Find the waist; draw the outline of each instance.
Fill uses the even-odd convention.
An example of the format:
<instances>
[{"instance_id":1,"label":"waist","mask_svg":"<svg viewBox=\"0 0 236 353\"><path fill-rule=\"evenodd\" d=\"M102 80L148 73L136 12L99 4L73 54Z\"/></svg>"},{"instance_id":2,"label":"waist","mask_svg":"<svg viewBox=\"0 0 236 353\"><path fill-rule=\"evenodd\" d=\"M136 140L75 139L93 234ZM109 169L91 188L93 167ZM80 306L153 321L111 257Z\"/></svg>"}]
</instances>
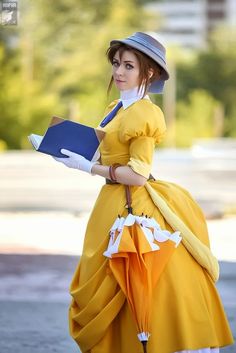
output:
<instances>
[{"instance_id":1,"label":"waist","mask_svg":"<svg viewBox=\"0 0 236 353\"><path fill-rule=\"evenodd\" d=\"M105 183L109 185L121 184L118 182L116 182L109 179L105 179ZM150 174L148 179L146 180L150 181L151 180L155 181L156 179L152 176L154 175Z\"/></svg>"}]
</instances>

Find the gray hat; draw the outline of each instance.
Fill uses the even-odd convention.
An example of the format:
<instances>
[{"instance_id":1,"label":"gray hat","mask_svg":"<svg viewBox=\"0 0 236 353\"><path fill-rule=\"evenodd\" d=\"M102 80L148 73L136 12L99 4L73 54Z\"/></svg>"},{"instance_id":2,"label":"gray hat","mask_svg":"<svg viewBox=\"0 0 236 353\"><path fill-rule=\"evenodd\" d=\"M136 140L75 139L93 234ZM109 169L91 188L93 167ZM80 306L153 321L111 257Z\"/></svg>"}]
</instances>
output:
<instances>
[{"instance_id":1,"label":"gray hat","mask_svg":"<svg viewBox=\"0 0 236 353\"><path fill-rule=\"evenodd\" d=\"M149 57L153 59L156 63L160 65L163 70L162 71L160 79L152 82L149 88L149 93L162 93L165 81L169 79L169 74L166 65L166 59L165 57L166 51L164 47L161 43L151 36L145 33L141 32L137 32L129 37L124 39L112 40L109 45L113 45L117 43L123 43L127 45L140 51L145 54Z\"/></svg>"}]
</instances>

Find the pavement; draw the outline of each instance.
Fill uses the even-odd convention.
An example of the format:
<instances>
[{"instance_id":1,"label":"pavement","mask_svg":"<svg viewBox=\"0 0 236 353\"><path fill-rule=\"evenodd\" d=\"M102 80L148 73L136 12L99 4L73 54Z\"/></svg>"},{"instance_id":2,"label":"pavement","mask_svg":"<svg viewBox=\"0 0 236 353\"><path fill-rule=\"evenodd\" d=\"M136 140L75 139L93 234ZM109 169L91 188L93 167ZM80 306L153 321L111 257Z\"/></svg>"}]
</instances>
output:
<instances>
[{"instance_id":1,"label":"pavement","mask_svg":"<svg viewBox=\"0 0 236 353\"><path fill-rule=\"evenodd\" d=\"M38 255L0 254L0 275L1 279L0 286L0 353L76 353L80 352L79 348L69 335L67 316L70 299L68 290L72 275L79 258L78 256L56 255ZM236 333L236 304L235 297L236 287L235 283L236 271L236 263L226 262L221 262L221 278L217 285L221 296L234 334ZM236 352L236 346L233 346L222 349L222 353L231 353Z\"/></svg>"},{"instance_id":2,"label":"pavement","mask_svg":"<svg viewBox=\"0 0 236 353\"><path fill-rule=\"evenodd\" d=\"M70 299L68 292L69 283L74 268L79 258L74 256L32 255L14 255L0 255L0 271L1 275L0 294L0 352L3 353L71 353L80 352L78 347L69 335L67 318L68 316L68 307Z\"/></svg>"}]
</instances>

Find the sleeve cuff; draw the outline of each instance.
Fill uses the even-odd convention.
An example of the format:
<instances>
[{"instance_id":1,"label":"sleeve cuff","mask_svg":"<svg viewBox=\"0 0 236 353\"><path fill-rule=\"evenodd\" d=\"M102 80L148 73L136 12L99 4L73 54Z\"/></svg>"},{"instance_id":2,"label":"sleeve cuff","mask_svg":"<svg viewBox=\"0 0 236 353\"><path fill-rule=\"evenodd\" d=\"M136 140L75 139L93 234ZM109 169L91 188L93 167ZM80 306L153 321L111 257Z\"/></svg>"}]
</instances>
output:
<instances>
[{"instance_id":1,"label":"sleeve cuff","mask_svg":"<svg viewBox=\"0 0 236 353\"><path fill-rule=\"evenodd\" d=\"M130 160L127 165L136 173L141 175L148 179L150 174L151 169L151 165L148 164L136 159L132 158L130 158Z\"/></svg>"}]
</instances>

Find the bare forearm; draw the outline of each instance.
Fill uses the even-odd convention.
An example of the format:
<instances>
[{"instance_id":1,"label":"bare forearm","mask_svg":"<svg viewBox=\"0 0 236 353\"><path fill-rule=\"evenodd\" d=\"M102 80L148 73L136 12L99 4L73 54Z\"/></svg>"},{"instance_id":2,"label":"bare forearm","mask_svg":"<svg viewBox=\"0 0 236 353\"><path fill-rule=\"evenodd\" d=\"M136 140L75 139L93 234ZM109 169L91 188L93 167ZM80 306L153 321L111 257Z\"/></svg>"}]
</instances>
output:
<instances>
[{"instance_id":1,"label":"bare forearm","mask_svg":"<svg viewBox=\"0 0 236 353\"><path fill-rule=\"evenodd\" d=\"M115 173L117 182L122 184L129 185L136 185L141 186L145 184L146 180L146 178L136 173L128 166L122 166L117 168L116 167ZM94 174L99 175L105 178L110 179L109 170L109 166L105 166L97 164L95 164L92 168L92 174Z\"/></svg>"}]
</instances>

